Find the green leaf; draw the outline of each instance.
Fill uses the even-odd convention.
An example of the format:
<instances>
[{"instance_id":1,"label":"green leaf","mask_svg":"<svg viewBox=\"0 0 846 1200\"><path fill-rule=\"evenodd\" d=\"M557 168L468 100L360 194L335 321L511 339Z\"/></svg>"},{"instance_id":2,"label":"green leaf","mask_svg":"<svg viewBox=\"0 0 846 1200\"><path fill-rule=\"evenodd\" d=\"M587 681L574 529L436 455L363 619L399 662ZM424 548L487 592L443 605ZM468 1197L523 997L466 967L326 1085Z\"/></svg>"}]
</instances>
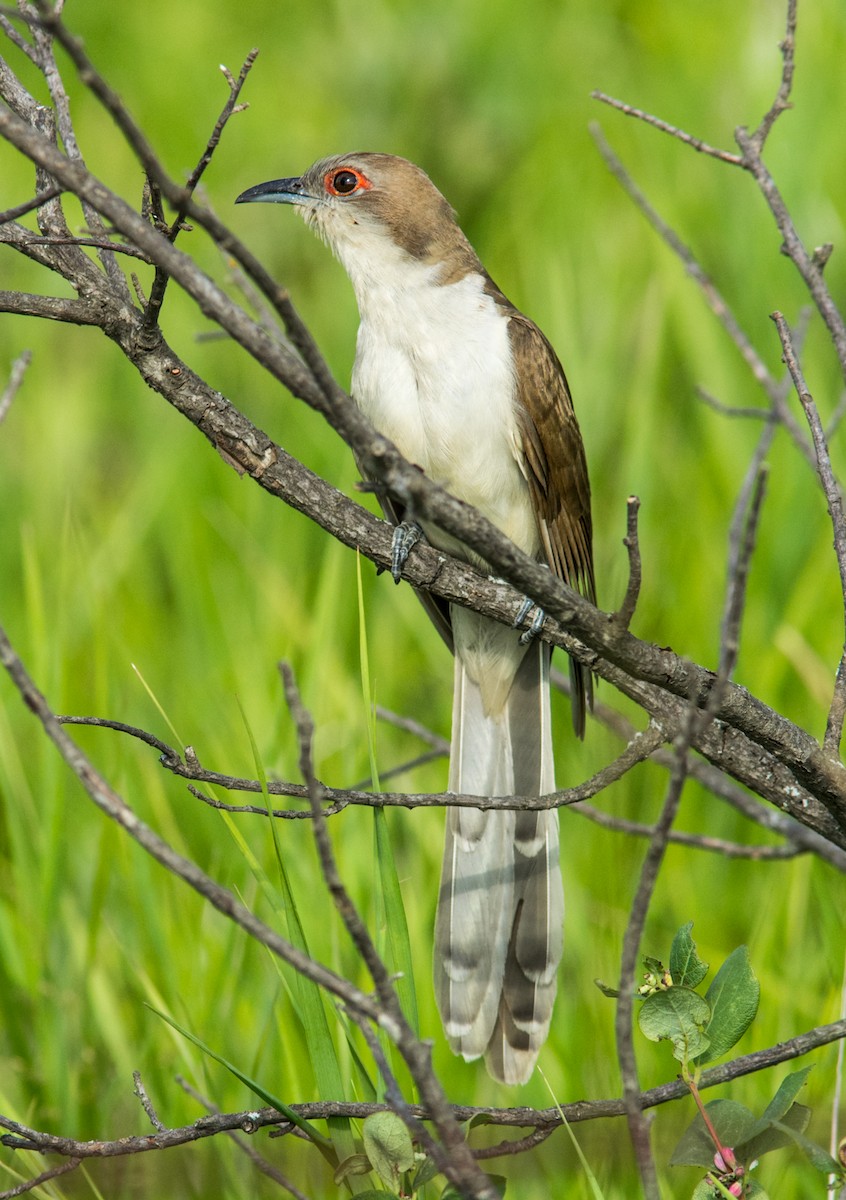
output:
<instances>
[{"instance_id":1,"label":"green leaf","mask_svg":"<svg viewBox=\"0 0 846 1200\"><path fill-rule=\"evenodd\" d=\"M760 990L760 986L750 966L747 947L741 946L731 953L723 964L709 987L705 997L711 1008L711 1019L705 1031L710 1044L696 1059L696 1065L700 1066L723 1056L736 1044L749 1027L757 1012Z\"/></svg>"},{"instance_id":2,"label":"green leaf","mask_svg":"<svg viewBox=\"0 0 846 1200\"><path fill-rule=\"evenodd\" d=\"M729 1099L718 1099L704 1106L723 1146L736 1147L748 1139L759 1124L755 1114L743 1105ZM697 1115L681 1138L670 1159L670 1165L693 1165L713 1169L716 1148L701 1115Z\"/></svg>"},{"instance_id":3,"label":"green leaf","mask_svg":"<svg viewBox=\"0 0 846 1200\"><path fill-rule=\"evenodd\" d=\"M708 965L699 958L695 943L690 934L694 923L690 921L677 931L673 941L670 953L669 968L674 984L678 986L684 986L694 989L702 982L708 972Z\"/></svg>"},{"instance_id":4,"label":"green leaf","mask_svg":"<svg viewBox=\"0 0 846 1200\"><path fill-rule=\"evenodd\" d=\"M395 1112L386 1111L373 1114L365 1119L362 1129L364 1150L372 1165L386 1186L396 1189L401 1175L413 1168L415 1164L415 1156L411 1137L405 1124Z\"/></svg>"},{"instance_id":5,"label":"green leaf","mask_svg":"<svg viewBox=\"0 0 846 1200\"><path fill-rule=\"evenodd\" d=\"M620 994L619 989L610 986L598 979L594 979L594 983L604 996L614 999L619 998Z\"/></svg>"},{"instance_id":6,"label":"green leaf","mask_svg":"<svg viewBox=\"0 0 846 1200\"><path fill-rule=\"evenodd\" d=\"M748 1164L760 1158L765 1154L781 1148L791 1143L793 1135L778 1127L782 1125L796 1133L802 1134L810 1122L811 1111L808 1107L794 1103L778 1122L762 1119L758 1122L760 1129L755 1131L743 1144L734 1147L739 1159Z\"/></svg>"},{"instance_id":7,"label":"green leaf","mask_svg":"<svg viewBox=\"0 0 846 1200\"><path fill-rule=\"evenodd\" d=\"M646 997L638 1014L638 1024L643 1034L652 1041L670 1040L673 1045L673 1055L681 1062L685 1062L699 1054L704 1053L708 1046L708 1039L704 1032L711 1016L711 1009L707 1001L689 988L672 986L669 990L656 992Z\"/></svg>"},{"instance_id":8,"label":"green leaf","mask_svg":"<svg viewBox=\"0 0 846 1200\"><path fill-rule=\"evenodd\" d=\"M817 1171L825 1175L833 1174L841 1179L843 1172L842 1166L821 1147L804 1137L802 1133L791 1128L786 1121L774 1122L774 1128L787 1134L808 1159Z\"/></svg>"},{"instance_id":9,"label":"green leaf","mask_svg":"<svg viewBox=\"0 0 846 1200\"><path fill-rule=\"evenodd\" d=\"M805 1083L810 1072L813 1068L813 1063L795 1072L790 1073L782 1082L764 1113L762 1118L771 1121L779 1120L788 1112L802 1087Z\"/></svg>"}]
</instances>

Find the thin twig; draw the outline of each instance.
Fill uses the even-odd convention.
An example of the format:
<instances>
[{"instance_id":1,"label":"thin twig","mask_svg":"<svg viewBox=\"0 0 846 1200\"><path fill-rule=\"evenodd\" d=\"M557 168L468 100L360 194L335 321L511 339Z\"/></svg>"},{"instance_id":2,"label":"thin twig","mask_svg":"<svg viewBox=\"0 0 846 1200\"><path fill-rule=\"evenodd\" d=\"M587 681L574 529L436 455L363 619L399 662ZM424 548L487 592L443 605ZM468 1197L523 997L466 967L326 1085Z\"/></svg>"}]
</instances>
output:
<instances>
[{"instance_id":1,"label":"thin twig","mask_svg":"<svg viewBox=\"0 0 846 1200\"><path fill-rule=\"evenodd\" d=\"M308 1200L307 1196L285 1175L265 1158L235 1129L225 1130L228 1136L259 1172L270 1178L297 1200ZM211 1114L220 1115L220 1109L195 1089L182 1076L177 1076L176 1080L180 1087Z\"/></svg>"},{"instance_id":2,"label":"thin twig","mask_svg":"<svg viewBox=\"0 0 846 1200\"><path fill-rule=\"evenodd\" d=\"M777 861L791 859L809 851L804 847L793 844L775 846L763 845L751 845L728 841L724 839L671 830L668 839L671 843L706 852L716 853L725 858L759 861ZM655 833L655 826L609 815L587 804L580 804L572 811L611 831L637 837L652 838Z\"/></svg>"},{"instance_id":3,"label":"thin twig","mask_svg":"<svg viewBox=\"0 0 846 1200\"><path fill-rule=\"evenodd\" d=\"M844 619L846 624L846 522L844 518L842 494L834 474L825 434L817 407L807 387L801 367L793 347L789 328L781 312L773 312L772 318L777 328L783 351L784 361L789 371L811 432L816 460L816 468L825 496L833 532L834 547L839 571ZM825 749L833 755L838 755L846 710L846 640L845 636L823 743Z\"/></svg>"},{"instance_id":4,"label":"thin twig","mask_svg":"<svg viewBox=\"0 0 846 1200\"><path fill-rule=\"evenodd\" d=\"M598 125L591 124L591 133L609 169L659 236L681 261L686 271L699 287L708 305L738 350L757 383L767 395L773 415L782 424L806 459L813 465L812 451L784 401L779 383L773 377L717 287L698 262L691 250L662 218L634 181L608 143Z\"/></svg>"},{"instance_id":5,"label":"thin twig","mask_svg":"<svg viewBox=\"0 0 846 1200\"><path fill-rule=\"evenodd\" d=\"M242 111L246 106L237 104L238 98L249 73L259 53L255 47L248 53L236 80L226 68L221 68L229 88L229 96L218 117L201 157L186 181L184 200L178 208L173 223L161 230L172 244L184 226L186 210L219 143L226 124L235 113ZM168 273L158 266L144 315L144 327L149 330L158 320L169 279ZM151 194L160 212L161 206L155 181L151 180Z\"/></svg>"},{"instance_id":6,"label":"thin twig","mask_svg":"<svg viewBox=\"0 0 846 1200\"><path fill-rule=\"evenodd\" d=\"M54 186L43 191L30 200L0 212L0 225L16 220L61 195L61 189Z\"/></svg>"},{"instance_id":7,"label":"thin twig","mask_svg":"<svg viewBox=\"0 0 846 1200\"><path fill-rule=\"evenodd\" d=\"M118 1157L170 1148L238 1129L254 1132L261 1128L286 1125L286 1116L271 1107L234 1113L210 1114L187 1126L169 1129L159 1134L146 1133L107 1141L80 1141L35 1129L9 1117L0 1115L0 1127L9 1131L0 1140L6 1146L86 1159ZM572 1124L625 1116L625 1102L619 1098L569 1102L543 1109L516 1106L507 1108L458 1105L450 1106L455 1119L464 1124L483 1118L485 1124L508 1128L553 1129L560 1127L563 1119ZM819 1026L777 1045L742 1056L703 1071L698 1084L700 1092L793 1060L824 1046L846 1039L846 1018L823 1026ZM383 1103L325 1101L292 1103L289 1107L306 1121L327 1120L334 1117L359 1121L388 1107ZM678 1079L650 1088L639 1095L640 1107L647 1110L690 1097L689 1088ZM410 1108L415 1117L427 1121L431 1117L425 1105L414 1105Z\"/></svg>"},{"instance_id":8,"label":"thin twig","mask_svg":"<svg viewBox=\"0 0 846 1200\"><path fill-rule=\"evenodd\" d=\"M81 1165L81 1158L72 1157L63 1162L43 1172L34 1178L26 1180L10 1189L0 1192L0 1200L12 1200L46 1184L60 1176L70 1173Z\"/></svg>"},{"instance_id":9,"label":"thin twig","mask_svg":"<svg viewBox=\"0 0 846 1200\"><path fill-rule=\"evenodd\" d=\"M762 459L769 448L773 426L768 426L763 431L740 495L730 529L728 583L721 626L719 676L726 683L732 676L739 651L739 627L745 603L749 567L764 498L768 473Z\"/></svg>"},{"instance_id":10,"label":"thin twig","mask_svg":"<svg viewBox=\"0 0 846 1200\"><path fill-rule=\"evenodd\" d=\"M668 134L699 152L732 165L742 165L742 158L736 154L716 148L660 118L608 95L600 90L593 90L590 98L600 101L621 112L656 128Z\"/></svg>"},{"instance_id":11,"label":"thin twig","mask_svg":"<svg viewBox=\"0 0 846 1200\"><path fill-rule=\"evenodd\" d=\"M372 807L469 807L488 810L540 811L576 804L599 793L653 753L667 738L659 723L651 722L644 731L633 730L627 745L617 757L581 784L542 796L479 797L468 793L373 793L353 788L348 789L332 788L320 782L322 796L339 810L349 805ZM62 715L56 718L61 724L89 726L111 729L138 739L159 752L161 766L179 777L228 790L261 794L265 786L268 793L303 800L309 800L308 786L272 780L264 784L259 780L236 777L206 769L201 764L193 748L188 748L184 760L176 750L154 734L126 723L99 717ZM222 811L248 813L267 817L268 811L264 805L229 805L194 791L203 802ZM283 819L312 819L310 811L273 809L269 815ZM322 816L328 815L330 808L322 808Z\"/></svg>"},{"instance_id":12,"label":"thin twig","mask_svg":"<svg viewBox=\"0 0 846 1200\"><path fill-rule=\"evenodd\" d=\"M136 1070L133 1073L134 1090L136 1095L140 1101L145 1112L154 1128L160 1132L164 1131L165 1127L158 1117L144 1086L140 1071Z\"/></svg>"},{"instance_id":13,"label":"thin twig","mask_svg":"<svg viewBox=\"0 0 846 1200\"><path fill-rule=\"evenodd\" d=\"M758 152L762 152L764 144L776 121L783 112L792 107L790 101L795 65L795 46L797 11L797 0L788 0L786 30L784 38L780 44L783 62L781 79L776 96L770 108L764 116L753 136Z\"/></svg>"},{"instance_id":14,"label":"thin twig","mask_svg":"<svg viewBox=\"0 0 846 1200\"><path fill-rule=\"evenodd\" d=\"M648 1122L644 1114L633 1037L633 1014L636 972L643 929L666 849L670 830L677 813L686 776L687 747L682 745L678 754L676 768L672 773L664 803L642 866L639 883L632 904L623 943L620 969L619 994L615 1016L616 1044L623 1088L623 1096L629 1131L646 1200L661 1200L654 1158L651 1151Z\"/></svg>"},{"instance_id":15,"label":"thin twig","mask_svg":"<svg viewBox=\"0 0 846 1200\"><path fill-rule=\"evenodd\" d=\"M72 236L64 237L52 235L48 236L34 236L18 241L18 245L71 245L82 246L115 252L139 259L148 264L152 263L150 257L141 250L134 246L115 242L105 239Z\"/></svg>"},{"instance_id":16,"label":"thin twig","mask_svg":"<svg viewBox=\"0 0 846 1200\"><path fill-rule=\"evenodd\" d=\"M642 567L638 535L638 517L640 502L638 496L630 495L627 500L627 532L623 542L628 554L629 574L625 596L618 610L614 615L614 620L621 629L628 630L635 612L642 580Z\"/></svg>"}]
</instances>

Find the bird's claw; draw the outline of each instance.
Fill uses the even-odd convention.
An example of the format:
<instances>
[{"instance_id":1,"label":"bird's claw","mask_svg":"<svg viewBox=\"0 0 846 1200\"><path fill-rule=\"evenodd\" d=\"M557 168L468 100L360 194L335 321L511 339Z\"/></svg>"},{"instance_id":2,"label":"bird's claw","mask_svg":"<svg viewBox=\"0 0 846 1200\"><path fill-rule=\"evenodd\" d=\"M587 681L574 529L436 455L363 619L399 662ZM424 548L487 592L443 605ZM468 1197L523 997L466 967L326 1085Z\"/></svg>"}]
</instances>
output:
<instances>
[{"instance_id":1,"label":"bird's claw","mask_svg":"<svg viewBox=\"0 0 846 1200\"><path fill-rule=\"evenodd\" d=\"M403 570L412 549L423 536L423 530L419 523L404 521L395 526L392 539L391 568L391 573L395 583L400 584Z\"/></svg>"},{"instance_id":2,"label":"bird's claw","mask_svg":"<svg viewBox=\"0 0 846 1200\"><path fill-rule=\"evenodd\" d=\"M536 605L532 599L526 596L513 622L514 629L520 629L534 607L535 611L530 624L528 628L524 629L520 636L519 641L521 645L526 645L533 641L542 628L546 618L545 612L541 607Z\"/></svg>"}]
</instances>

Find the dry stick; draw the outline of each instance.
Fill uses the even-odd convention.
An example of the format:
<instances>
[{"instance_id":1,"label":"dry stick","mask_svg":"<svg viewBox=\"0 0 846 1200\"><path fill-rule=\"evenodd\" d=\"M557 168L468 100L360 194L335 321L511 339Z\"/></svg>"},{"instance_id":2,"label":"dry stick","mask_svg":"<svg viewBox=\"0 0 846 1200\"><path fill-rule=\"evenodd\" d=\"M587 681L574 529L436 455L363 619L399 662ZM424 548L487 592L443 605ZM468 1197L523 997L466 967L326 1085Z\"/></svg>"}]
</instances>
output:
<instances>
[{"instance_id":1,"label":"dry stick","mask_svg":"<svg viewBox=\"0 0 846 1200\"><path fill-rule=\"evenodd\" d=\"M217 120L201 156L185 185L185 202L178 210L175 218L169 227L163 231L170 242L174 243L183 226L186 207L193 195L220 141L224 129L231 116L247 107L236 102L259 52L255 47L248 53L236 80L226 68L221 68L229 86L230 94ZM144 327L149 330L157 323L169 280L167 272L157 266L149 300L144 313Z\"/></svg>"},{"instance_id":2,"label":"dry stick","mask_svg":"<svg viewBox=\"0 0 846 1200\"><path fill-rule=\"evenodd\" d=\"M697 151L732 165L742 165L743 159L736 154L716 148L660 118L610 96L600 90L593 90L590 97L606 104L615 109L669 134Z\"/></svg>"},{"instance_id":3,"label":"dry stick","mask_svg":"<svg viewBox=\"0 0 846 1200\"><path fill-rule=\"evenodd\" d=\"M107 1141L80 1141L40 1131L0 1114L0 1126L10 1132L0 1137L0 1143L10 1147L77 1157L81 1159L116 1157L165 1149L236 1130L254 1133L260 1128L286 1125L285 1117L274 1109L267 1108L205 1116L188 1126L169 1129L160 1134L144 1134ZM487 1125L510 1128L556 1129L564 1118L571 1124L625 1116L625 1103L619 1099L574 1102L539 1110L525 1107L498 1108L452 1105L456 1120L465 1123L482 1117ZM846 1039L846 1018L824 1026L820 1026L768 1049L757 1051L704 1071L698 1084L700 1091L791 1061L829 1044ZM354 1102L320 1101L289 1106L305 1120L314 1121L338 1117L357 1121L387 1108L385 1104ZM640 1100L644 1110L689 1097L688 1085L677 1079L642 1092ZM426 1107L414 1104L410 1111L422 1120L428 1120Z\"/></svg>"},{"instance_id":4,"label":"dry stick","mask_svg":"<svg viewBox=\"0 0 846 1200\"><path fill-rule=\"evenodd\" d=\"M322 795L334 804L345 807L350 804L368 807L467 807L490 810L540 811L575 804L599 793L649 756L668 739L659 723L651 722L643 732L633 731L630 741L620 755L581 784L543 796L480 797L461 793L372 793L360 790L332 788L320 783ZM159 751L161 765L179 777L230 790L260 793L264 788L260 781L226 775L203 768L193 750L182 759L176 750L155 735L131 725L104 718L62 715L55 718L62 724L101 727L123 732L144 742ZM309 800L309 787L286 782L268 781L268 793ZM228 811L252 813L266 817L269 811L263 806L231 806L200 796L208 805ZM284 819L311 818L312 813L287 810L272 810L271 815Z\"/></svg>"},{"instance_id":5,"label":"dry stick","mask_svg":"<svg viewBox=\"0 0 846 1200\"><path fill-rule=\"evenodd\" d=\"M158 1117L144 1085L142 1079L140 1071L136 1070L133 1073L134 1091L140 1102L148 1118L155 1129L160 1132L164 1131L165 1127Z\"/></svg>"},{"instance_id":6,"label":"dry stick","mask_svg":"<svg viewBox=\"0 0 846 1200\"><path fill-rule=\"evenodd\" d=\"M627 550L629 565L629 574L626 591L623 601L613 618L620 628L628 630L636 608L642 581L642 564L640 554L638 532L638 516L641 500L633 495L627 498L627 533L623 543Z\"/></svg>"},{"instance_id":7,"label":"dry stick","mask_svg":"<svg viewBox=\"0 0 846 1200\"><path fill-rule=\"evenodd\" d=\"M838 358L842 375L846 379L846 323L826 284L822 269L812 253L807 251L798 234L788 209L772 176L762 160L756 146L754 135L750 135L746 129L739 127L735 132L736 139L744 154L747 168L752 175L768 205L783 239L786 253L798 270L831 336Z\"/></svg>"},{"instance_id":8,"label":"dry stick","mask_svg":"<svg viewBox=\"0 0 846 1200\"><path fill-rule=\"evenodd\" d=\"M832 526L834 546L839 571L845 619L846 615L846 522L844 518L842 495L833 471L825 434L817 407L807 387L802 370L794 350L788 326L781 312L774 312L771 317L776 325L783 350L784 361L789 371L808 423L813 441L817 471L824 493ZM836 675L835 685L823 743L825 749L834 756L838 753L846 714L846 640Z\"/></svg>"},{"instance_id":9,"label":"dry stick","mask_svg":"<svg viewBox=\"0 0 846 1200\"><path fill-rule=\"evenodd\" d=\"M87 56L81 39L74 37L63 24L58 14L51 13L42 3L40 20L48 27L72 60L82 81L112 118L149 177L154 180L174 207L206 230L218 246L234 258L267 297L282 319L289 336L325 400L333 403L345 395L335 380L312 336L293 306L287 291L274 280L264 267L214 215L196 205L187 194L186 189L170 179L140 128L133 120L118 94L112 89ZM302 395L295 387L294 394Z\"/></svg>"},{"instance_id":10,"label":"dry stick","mask_svg":"<svg viewBox=\"0 0 846 1200\"><path fill-rule=\"evenodd\" d=\"M780 47L783 58L782 76L776 97L757 130L751 134L744 126L735 129L735 138L743 156L742 165L754 178L769 207L784 240L784 249L802 277L832 337L843 374L846 379L846 324L824 281L823 272L830 253L830 247L809 254L799 237L784 201L761 157L764 144L777 118L790 107L790 99L795 67L795 45L797 14L797 0L788 0L786 32Z\"/></svg>"},{"instance_id":11,"label":"dry stick","mask_svg":"<svg viewBox=\"0 0 846 1200\"><path fill-rule=\"evenodd\" d=\"M297 1200L308 1200L304 1193L275 1166L266 1159L242 1136L234 1128L226 1131L227 1135L249 1159L256 1169L286 1190ZM220 1115L220 1109L190 1085L183 1077L177 1076L176 1081L183 1090L211 1114Z\"/></svg>"},{"instance_id":12,"label":"dry stick","mask_svg":"<svg viewBox=\"0 0 846 1200\"><path fill-rule=\"evenodd\" d=\"M660 216L641 191L607 142L599 126L592 123L591 133L609 169L658 235L681 261L686 271L699 287L707 303L740 353L751 373L768 398L772 415L783 426L809 463L813 466L813 452L785 402L779 383L775 380L731 310L727 302L696 259L689 247L685 245L676 233ZM759 416L766 417L767 412L761 412Z\"/></svg>"},{"instance_id":13,"label":"dry stick","mask_svg":"<svg viewBox=\"0 0 846 1200\"><path fill-rule=\"evenodd\" d=\"M377 1024L388 1033L405 1061L442 1141L441 1146L427 1138L431 1154L439 1168L463 1194L472 1200L498 1200L498 1193L486 1175L479 1169L431 1065L431 1045L419 1042L405 1018L389 973L378 954L367 929L342 882L332 848L327 825L322 813L323 790L313 774L311 754L313 727L311 719L302 704L291 669L284 662L281 667L288 706L295 723L300 748L299 765L307 786L314 820L313 830L324 882L351 938L362 957L374 983L381 1010ZM409 1120L406 1103L399 1102L396 1111L405 1120ZM419 1132L417 1122L410 1123L413 1132Z\"/></svg>"},{"instance_id":14,"label":"dry stick","mask_svg":"<svg viewBox=\"0 0 846 1200\"><path fill-rule=\"evenodd\" d=\"M719 838L670 830L668 837L668 842L704 852L716 853L725 858L764 861L789 860L809 851L805 848L795 844L776 846L738 843ZM586 804L579 804L573 811L609 831L651 839L655 834L655 826L609 815Z\"/></svg>"},{"instance_id":15,"label":"dry stick","mask_svg":"<svg viewBox=\"0 0 846 1200\"><path fill-rule=\"evenodd\" d=\"M783 61L782 74L778 90L772 105L762 119L761 123L754 135L755 142L760 153L775 122L782 113L791 107L789 99L792 87L795 65L795 43L797 12L797 0L788 0L785 38L780 44ZM741 165L746 166L745 159Z\"/></svg>"},{"instance_id":16,"label":"dry stick","mask_svg":"<svg viewBox=\"0 0 846 1200\"><path fill-rule=\"evenodd\" d=\"M52 235L48 236L33 236L26 239L22 239L21 244L38 245L68 245L89 247L122 254L139 259L147 264L151 264L151 260L146 253L133 246L100 239L76 236L63 237Z\"/></svg>"},{"instance_id":17,"label":"dry stick","mask_svg":"<svg viewBox=\"0 0 846 1200\"><path fill-rule=\"evenodd\" d=\"M43 1185L60 1176L70 1173L81 1165L82 1159L72 1157L67 1160L29 1180L24 1181L10 1189L0 1192L0 1200L12 1200L16 1197L23 1195Z\"/></svg>"},{"instance_id":18,"label":"dry stick","mask_svg":"<svg viewBox=\"0 0 846 1200\"><path fill-rule=\"evenodd\" d=\"M745 528L733 530L730 569L721 633L720 666L713 695L704 711L699 712L691 705L685 726L676 744L676 759L665 801L644 861L623 943L615 1029L628 1127L647 1200L660 1200L656 1168L650 1145L649 1125L642 1109L633 1034L633 1011L635 999L635 973L643 929L688 772L688 759L696 728L710 722L719 705L719 693L728 683L735 664L739 643L739 631L744 605L749 564L754 548L755 534L760 516L764 487L764 477L760 472L749 504Z\"/></svg>"},{"instance_id":19,"label":"dry stick","mask_svg":"<svg viewBox=\"0 0 846 1200\"><path fill-rule=\"evenodd\" d=\"M56 198L62 194L62 188L52 187L40 192L31 200L0 212L0 225L16 220L32 211L36 210L46 203Z\"/></svg>"},{"instance_id":20,"label":"dry stick","mask_svg":"<svg viewBox=\"0 0 846 1200\"><path fill-rule=\"evenodd\" d=\"M786 859L805 853L813 853L846 874L846 854L823 838L767 806L759 804L707 763L695 762L689 765L689 775L752 821L789 841L787 846L751 845L671 830L670 842L734 858L747 858L755 860ZM598 705L593 714L629 742L619 757L587 781L543 799L487 798L490 808L573 806L576 813L613 831L650 838L654 835L654 826L612 817L586 804L586 797L597 794L646 758L672 768L672 754L660 751L666 735L656 723L640 732L618 712ZM176 750L152 733L125 723L103 718L62 715L56 718L62 723L101 727L127 733L159 751L160 765L181 777L227 790L261 793L262 781L215 772L202 767L192 747L183 760ZM328 804L322 810L324 817L336 815L351 805L370 807L404 807L478 806L478 798L441 793L370 793L357 784L347 790L322 785ZM437 749L379 775L381 780L448 753L449 743L411 720L389 713L392 723L437 745ZM191 786L189 792L208 806L224 812L268 817L268 808L263 805L226 803ZM306 800L307 788L287 781L269 780L265 785L269 794ZM310 809L270 809L270 817L286 820L312 820Z\"/></svg>"},{"instance_id":21,"label":"dry stick","mask_svg":"<svg viewBox=\"0 0 846 1200\"><path fill-rule=\"evenodd\" d=\"M58 132L68 158L83 164L83 158L78 145L70 111L70 103L53 53L52 38L50 33L36 21L31 27L37 63L47 84L57 119ZM99 258L114 294L126 303L131 301L126 279L115 258L107 237L104 223L96 206L83 200L82 205L86 222L101 243ZM36 8L28 4L21 4L21 11L34 17ZM56 12L62 6L56 5Z\"/></svg>"},{"instance_id":22,"label":"dry stick","mask_svg":"<svg viewBox=\"0 0 846 1200\"><path fill-rule=\"evenodd\" d=\"M620 966L619 994L615 1016L615 1034L628 1127L645 1195L648 1200L660 1200L656 1168L650 1145L649 1124L643 1110L633 1035L633 1013L635 998L635 978L641 938L646 918L666 848L669 832L678 810L686 774L687 746L683 737L677 756L676 768L672 774L664 804L643 863L624 938ZM688 734L693 727L693 709L688 722Z\"/></svg>"}]
</instances>

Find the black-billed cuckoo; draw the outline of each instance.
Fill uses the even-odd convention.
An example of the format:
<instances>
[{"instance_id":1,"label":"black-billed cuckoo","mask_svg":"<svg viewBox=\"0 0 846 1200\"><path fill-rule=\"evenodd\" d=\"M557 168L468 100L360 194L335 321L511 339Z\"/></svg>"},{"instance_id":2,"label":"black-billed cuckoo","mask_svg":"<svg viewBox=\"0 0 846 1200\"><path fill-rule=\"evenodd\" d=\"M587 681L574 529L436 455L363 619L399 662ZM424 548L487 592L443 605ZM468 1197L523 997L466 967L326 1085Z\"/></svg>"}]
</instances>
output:
<instances>
[{"instance_id":1,"label":"black-billed cuckoo","mask_svg":"<svg viewBox=\"0 0 846 1200\"><path fill-rule=\"evenodd\" d=\"M350 276L361 317L350 393L376 428L434 480L479 510L527 553L544 562L564 580L594 599L590 492L583 445L563 368L542 331L511 304L487 274L444 198L422 170L402 158L376 153L358 153L319 160L303 176L265 182L242 192L237 201L291 203L332 249ZM549 1029L562 950L563 906L557 813L449 808L435 935L435 990L449 1044L468 1060L484 1055L491 1075L509 1084L527 1080ZM538 796L555 790L549 699L549 647L461 607L453 605L448 614L456 656L449 790L480 796ZM574 726L580 736L591 695L590 675L571 660ZM485 561L458 540L427 524L424 533L432 543L485 569Z\"/></svg>"}]
</instances>

